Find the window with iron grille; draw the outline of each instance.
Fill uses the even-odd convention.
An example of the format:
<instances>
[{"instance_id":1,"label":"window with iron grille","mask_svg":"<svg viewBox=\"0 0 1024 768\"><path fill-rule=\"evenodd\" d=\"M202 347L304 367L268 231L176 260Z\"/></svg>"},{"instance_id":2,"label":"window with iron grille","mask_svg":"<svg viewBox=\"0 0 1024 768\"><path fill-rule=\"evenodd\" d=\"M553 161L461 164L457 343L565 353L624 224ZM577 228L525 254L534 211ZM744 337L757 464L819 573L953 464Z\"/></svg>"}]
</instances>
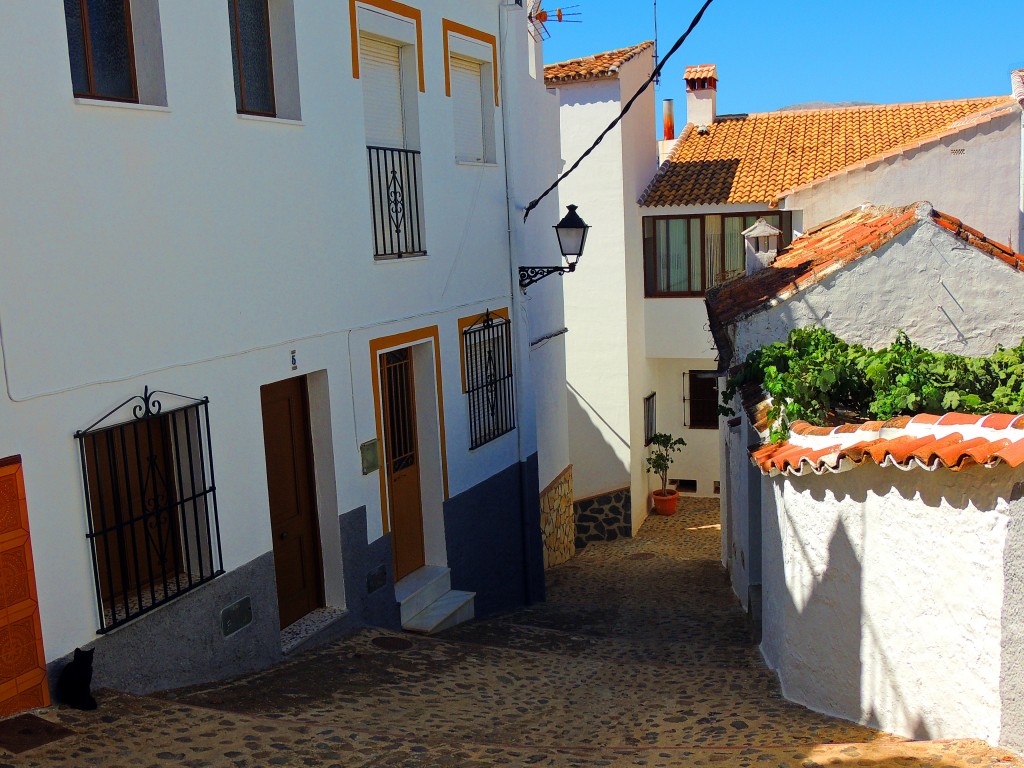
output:
<instances>
[{"instance_id":1,"label":"window with iron grille","mask_svg":"<svg viewBox=\"0 0 1024 768\"><path fill-rule=\"evenodd\" d=\"M77 431L88 514L88 539L91 548L101 633L133 619L222 574L223 569L209 427L208 402L162 392L150 392L147 387L143 395L131 398L85 430ZM168 397L183 401L178 407L164 411L162 401ZM131 419L110 424L120 413L130 414Z\"/></svg>"},{"instance_id":2,"label":"window with iron grille","mask_svg":"<svg viewBox=\"0 0 1024 768\"><path fill-rule=\"evenodd\" d=\"M515 408L509 319L488 311L462 331L463 370L469 409L470 448L477 448L516 428Z\"/></svg>"},{"instance_id":3,"label":"window with iron grille","mask_svg":"<svg viewBox=\"0 0 1024 768\"><path fill-rule=\"evenodd\" d=\"M644 446L650 445L656 432L656 393L654 392L644 398Z\"/></svg>"},{"instance_id":4,"label":"window with iron grille","mask_svg":"<svg viewBox=\"0 0 1024 768\"><path fill-rule=\"evenodd\" d=\"M276 116L268 0L228 0L234 82L236 98L236 110L240 113L267 116Z\"/></svg>"},{"instance_id":5,"label":"window with iron grille","mask_svg":"<svg viewBox=\"0 0 1024 768\"><path fill-rule=\"evenodd\" d=\"M698 372L688 372L689 396L689 427L695 429L718 429L718 386L717 379L714 375L702 374Z\"/></svg>"}]
</instances>

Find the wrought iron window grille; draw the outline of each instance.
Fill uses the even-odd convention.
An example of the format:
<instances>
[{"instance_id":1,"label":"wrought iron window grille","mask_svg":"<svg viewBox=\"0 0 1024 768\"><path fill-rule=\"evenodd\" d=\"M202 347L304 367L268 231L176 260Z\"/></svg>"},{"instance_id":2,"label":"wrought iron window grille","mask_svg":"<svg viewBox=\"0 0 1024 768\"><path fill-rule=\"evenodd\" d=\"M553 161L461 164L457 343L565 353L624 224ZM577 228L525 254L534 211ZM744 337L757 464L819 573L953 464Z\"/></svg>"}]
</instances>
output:
<instances>
[{"instance_id":1,"label":"wrought iron window grille","mask_svg":"<svg viewBox=\"0 0 1024 768\"><path fill-rule=\"evenodd\" d=\"M516 428L513 372L511 356L510 320L488 311L463 330L463 354L469 412L470 448L475 449Z\"/></svg>"},{"instance_id":2,"label":"wrought iron window grille","mask_svg":"<svg viewBox=\"0 0 1024 768\"><path fill-rule=\"evenodd\" d=\"M389 147L367 146L374 246L374 258L401 258L424 254L423 233L421 164L419 151Z\"/></svg>"},{"instance_id":3,"label":"wrought iron window grille","mask_svg":"<svg viewBox=\"0 0 1024 768\"><path fill-rule=\"evenodd\" d=\"M224 573L209 424L208 398L199 399L145 388L143 394L128 399L86 428L74 433L79 445L87 509L88 539L91 552L101 634L134 619ZM165 411L162 399L172 398L180 404ZM117 414L129 416L125 421L115 421Z\"/></svg>"}]
</instances>

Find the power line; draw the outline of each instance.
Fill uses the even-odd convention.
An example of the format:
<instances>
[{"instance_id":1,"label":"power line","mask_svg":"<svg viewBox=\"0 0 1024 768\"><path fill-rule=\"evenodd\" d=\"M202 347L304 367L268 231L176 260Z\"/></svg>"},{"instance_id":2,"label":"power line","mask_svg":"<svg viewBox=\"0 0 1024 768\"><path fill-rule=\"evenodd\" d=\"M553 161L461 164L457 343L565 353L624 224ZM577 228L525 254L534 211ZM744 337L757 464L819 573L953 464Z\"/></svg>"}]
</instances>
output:
<instances>
[{"instance_id":1,"label":"power line","mask_svg":"<svg viewBox=\"0 0 1024 768\"><path fill-rule=\"evenodd\" d=\"M659 76L664 66L671 57L682 45L699 22L713 0L706 0L686 30L676 42L637 91L625 104L618 115L600 134L590 147L537 198L530 202L525 209L524 218L524 223L533 209L551 192L580 165L585 158L589 156L603 140L608 133L615 128L642 94Z\"/></svg>"}]
</instances>

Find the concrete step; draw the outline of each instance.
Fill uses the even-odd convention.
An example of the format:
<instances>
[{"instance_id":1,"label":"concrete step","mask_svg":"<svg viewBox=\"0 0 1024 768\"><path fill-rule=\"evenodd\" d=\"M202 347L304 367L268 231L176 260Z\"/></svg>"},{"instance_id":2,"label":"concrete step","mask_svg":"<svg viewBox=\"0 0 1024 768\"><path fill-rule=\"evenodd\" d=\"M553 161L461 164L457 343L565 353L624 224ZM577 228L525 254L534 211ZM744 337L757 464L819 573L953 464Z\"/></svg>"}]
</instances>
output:
<instances>
[{"instance_id":1,"label":"concrete step","mask_svg":"<svg viewBox=\"0 0 1024 768\"><path fill-rule=\"evenodd\" d=\"M407 621L403 621L403 628L408 631L424 634L434 634L474 618L475 614L474 603L475 593L455 590L450 590L433 602L422 611Z\"/></svg>"},{"instance_id":2,"label":"concrete step","mask_svg":"<svg viewBox=\"0 0 1024 768\"><path fill-rule=\"evenodd\" d=\"M432 603L451 590L450 569L442 566L424 566L405 577L395 585L395 596L401 607L401 621L403 625L425 609Z\"/></svg>"}]
</instances>

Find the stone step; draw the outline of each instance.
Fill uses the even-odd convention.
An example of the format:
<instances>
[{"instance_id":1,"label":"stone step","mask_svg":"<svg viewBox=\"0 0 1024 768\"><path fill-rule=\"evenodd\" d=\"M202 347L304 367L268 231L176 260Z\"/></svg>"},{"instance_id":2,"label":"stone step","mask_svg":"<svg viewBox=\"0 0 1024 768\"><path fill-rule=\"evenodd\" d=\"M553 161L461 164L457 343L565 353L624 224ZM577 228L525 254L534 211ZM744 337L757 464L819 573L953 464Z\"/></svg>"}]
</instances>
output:
<instances>
[{"instance_id":1,"label":"stone step","mask_svg":"<svg viewBox=\"0 0 1024 768\"><path fill-rule=\"evenodd\" d=\"M443 566L424 566L401 579L395 586L395 596L401 607L401 621L403 625L425 609L439 598L451 590L450 569Z\"/></svg>"},{"instance_id":2,"label":"stone step","mask_svg":"<svg viewBox=\"0 0 1024 768\"><path fill-rule=\"evenodd\" d=\"M434 634L474 618L475 612L474 605L475 593L455 590L450 590L409 620L403 622L403 629L422 634Z\"/></svg>"}]
</instances>

